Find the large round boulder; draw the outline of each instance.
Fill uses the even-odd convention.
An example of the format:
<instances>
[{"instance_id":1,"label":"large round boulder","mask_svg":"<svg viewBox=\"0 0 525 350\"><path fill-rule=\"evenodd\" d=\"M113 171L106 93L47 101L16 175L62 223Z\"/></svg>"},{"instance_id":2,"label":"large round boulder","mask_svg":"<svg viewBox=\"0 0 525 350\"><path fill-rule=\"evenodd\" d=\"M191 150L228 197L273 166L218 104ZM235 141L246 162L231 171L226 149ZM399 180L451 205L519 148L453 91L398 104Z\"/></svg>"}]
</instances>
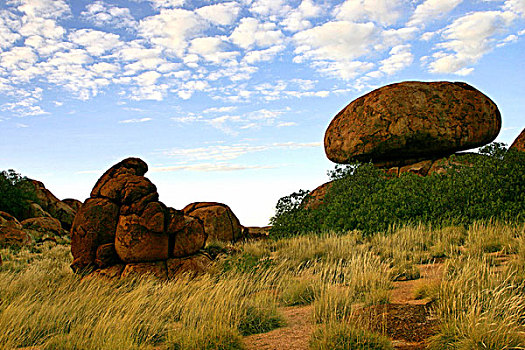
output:
<instances>
[{"instance_id":1,"label":"large round boulder","mask_svg":"<svg viewBox=\"0 0 525 350\"><path fill-rule=\"evenodd\" d=\"M455 152L482 146L494 140L501 129L501 115L495 103L485 95L470 85L459 82L418 82L412 81L388 85L375 90L353 101L337 114L330 124L325 134L324 144L327 157L333 162L345 164L355 160L367 162L371 161L379 166L386 164L390 166L412 164L425 159L434 159L449 155Z\"/></svg>"},{"instance_id":2,"label":"large round boulder","mask_svg":"<svg viewBox=\"0 0 525 350\"><path fill-rule=\"evenodd\" d=\"M231 242L238 240L242 237L242 227L238 219L230 208L225 204L213 202L197 202L187 205L183 210L184 213L202 220L204 225L204 229L209 239L215 239L220 241Z\"/></svg>"}]
</instances>

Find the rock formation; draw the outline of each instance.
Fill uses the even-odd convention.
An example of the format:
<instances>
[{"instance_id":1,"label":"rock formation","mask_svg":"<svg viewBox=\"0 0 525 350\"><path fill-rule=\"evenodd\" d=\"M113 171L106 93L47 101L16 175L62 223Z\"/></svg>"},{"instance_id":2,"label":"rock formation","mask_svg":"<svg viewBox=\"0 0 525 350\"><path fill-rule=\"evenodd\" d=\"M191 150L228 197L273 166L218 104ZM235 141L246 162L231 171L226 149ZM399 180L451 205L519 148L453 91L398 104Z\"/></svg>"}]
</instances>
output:
<instances>
[{"instance_id":1,"label":"rock formation","mask_svg":"<svg viewBox=\"0 0 525 350\"><path fill-rule=\"evenodd\" d=\"M471 86L465 83L437 82L403 82L379 88L353 101L335 116L326 131L324 143L326 155L331 161L344 164L355 160L367 162L371 161L378 166L387 167L402 166L445 157L456 152L481 146L493 141L498 134L501 127L501 118L499 110L492 100Z\"/></svg>"},{"instance_id":2,"label":"rock formation","mask_svg":"<svg viewBox=\"0 0 525 350\"><path fill-rule=\"evenodd\" d=\"M95 184L90 196L80 208L75 218L71 232L71 247L74 260L71 266L77 272L99 269L94 274L105 276L126 276L149 273L162 278L172 277L181 271L180 260L184 259L186 265L202 266L211 259L200 253L206 242L207 234L201 220L176 209L166 207L159 199L156 186L144 176L148 168L145 162L137 158L128 158L111 167Z\"/></svg>"},{"instance_id":3,"label":"rock formation","mask_svg":"<svg viewBox=\"0 0 525 350\"><path fill-rule=\"evenodd\" d=\"M61 201L56 197L46 188L42 182L35 180L30 180L36 196L36 202L30 203L29 211L27 211L22 219L25 219L37 217L46 217L50 216L59 220L63 228L67 230L71 228L76 212L74 209L64 202Z\"/></svg>"},{"instance_id":4,"label":"rock formation","mask_svg":"<svg viewBox=\"0 0 525 350\"><path fill-rule=\"evenodd\" d=\"M525 128L524 128L517 138L514 141L510 147L510 149L514 149L516 150L525 152Z\"/></svg>"},{"instance_id":5,"label":"rock formation","mask_svg":"<svg viewBox=\"0 0 525 350\"><path fill-rule=\"evenodd\" d=\"M27 232L23 230L21 223L13 216L7 213L0 211L0 247L9 246L16 246L20 247L31 243L31 238Z\"/></svg>"},{"instance_id":6,"label":"rock formation","mask_svg":"<svg viewBox=\"0 0 525 350\"><path fill-rule=\"evenodd\" d=\"M209 239L213 239L228 242L234 242L241 238L243 232L242 227L238 219L230 208L225 204L213 202L198 202L187 205L182 211L187 215L198 218L204 223L204 227Z\"/></svg>"}]
</instances>

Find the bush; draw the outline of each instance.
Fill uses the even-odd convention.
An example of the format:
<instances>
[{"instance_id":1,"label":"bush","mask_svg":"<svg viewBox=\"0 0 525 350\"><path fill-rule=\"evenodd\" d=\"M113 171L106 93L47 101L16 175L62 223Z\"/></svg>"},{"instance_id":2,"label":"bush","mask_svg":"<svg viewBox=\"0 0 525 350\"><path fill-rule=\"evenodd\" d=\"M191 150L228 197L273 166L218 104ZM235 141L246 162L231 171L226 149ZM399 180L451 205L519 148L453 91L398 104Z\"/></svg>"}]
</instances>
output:
<instances>
[{"instance_id":1,"label":"bush","mask_svg":"<svg viewBox=\"0 0 525 350\"><path fill-rule=\"evenodd\" d=\"M403 225L419 222L437 227L454 224L467 225L479 220L497 219L519 221L525 219L525 152L505 149L502 144L494 143L481 149L479 154L464 155L459 163L451 155L451 165L446 174L433 174L424 177L409 173L405 173L398 177L389 175L370 164L353 164L345 166L337 165L334 170L329 172L332 183L325 197L322 205L315 209L305 209L303 203L308 199L306 191L300 191L286 197L281 198L277 204L275 216L271 219L273 236L286 236L310 232L330 231L343 232L356 229L368 234L386 230L395 225Z\"/></svg>"},{"instance_id":2,"label":"bush","mask_svg":"<svg viewBox=\"0 0 525 350\"><path fill-rule=\"evenodd\" d=\"M33 187L27 178L22 176L11 169L9 170L0 172L0 210L8 213L18 218L22 218L29 206L29 201L35 201L36 199Z\"/></svg>"}]
</instances>

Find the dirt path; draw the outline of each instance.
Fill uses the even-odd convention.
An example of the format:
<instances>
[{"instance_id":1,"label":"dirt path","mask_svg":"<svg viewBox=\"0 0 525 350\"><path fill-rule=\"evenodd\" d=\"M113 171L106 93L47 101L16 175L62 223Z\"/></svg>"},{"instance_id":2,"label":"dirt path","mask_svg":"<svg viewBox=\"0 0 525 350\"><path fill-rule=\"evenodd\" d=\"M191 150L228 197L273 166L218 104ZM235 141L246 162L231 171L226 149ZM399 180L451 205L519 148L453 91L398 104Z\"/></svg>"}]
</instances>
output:
<instances>
[{"instance_id":1,"label":"dirt path","mask_svg":"<svg viewBox=\"0 0 525 350\"><path fill-rule=\"evenodd\" d=\"M364 309L357 315L365 326L389 336L393 341L395 349L404 350L414 350L425 349L425 340L437 331L437 321L431 317L429 310L429 299L415 300L414 291L422 284L438 283L441 278L443 270L443 264L428 264L419 266L421 278L417 280L396 282L392 291L390 304L376 306ZM286 307L281 310L287 322L286 326L266 333L252 335L244 338L244 344L247 350L307 350L310 337L315 327L312 318L312 305L297 307Z\"/></svg>"},{"instance_id":2,"label":"dirt path","mask_svg":"<svg viewBox=\"0 0 525 350\"><path fill-rule=\"evenodd\" d=\"M307 306L282 308L282 312L287 323L285 327L278 328L266 333L252 335L244 338L244 342L246 350L304 350L308 349L308 343L314 328L312 320L312 305Z\"/></svg>"}]
</instances>

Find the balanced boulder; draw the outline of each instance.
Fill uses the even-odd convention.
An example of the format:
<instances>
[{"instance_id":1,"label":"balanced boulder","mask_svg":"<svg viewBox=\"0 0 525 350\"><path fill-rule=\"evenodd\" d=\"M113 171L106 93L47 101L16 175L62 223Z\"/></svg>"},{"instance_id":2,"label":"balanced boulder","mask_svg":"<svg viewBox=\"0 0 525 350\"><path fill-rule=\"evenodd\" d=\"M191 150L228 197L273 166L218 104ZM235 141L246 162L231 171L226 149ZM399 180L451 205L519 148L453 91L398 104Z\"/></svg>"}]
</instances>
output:
<instances>
[{"instance_id":1,"label":"balanced boulder","mask_svg":"<svg viewBox=\"0 0 525 350\"><path fill-rule=\"evenodd\" d=\"M466 83L454 82L417 82L413 81L388 85L375 90L355 100L338 113L331 122L325 134L324 145L327 157L332 161L338 163L349 163L355 160L367 162L372 161L375 165L391 167L412 164L424 160L441 158L456 152L481 146L493 141L499 133L501 126L501 115L495 103L482 93Z\"/></svg>"},{"instance_id":2,"label":"balanced boulder","mask_svg":"<svg viewBox=\"0 0 525 350\"><path fill-rule=\"evenodd\" d=\"M232 242L236 241L242 237L242 227L238 219L230 208L230 207L225 204L213 202L197 202L187 205L182 211L187 215L188 215L198 218L204 223L204 229L209 238L227 242Z\"/></svg>"}]
</instances>

